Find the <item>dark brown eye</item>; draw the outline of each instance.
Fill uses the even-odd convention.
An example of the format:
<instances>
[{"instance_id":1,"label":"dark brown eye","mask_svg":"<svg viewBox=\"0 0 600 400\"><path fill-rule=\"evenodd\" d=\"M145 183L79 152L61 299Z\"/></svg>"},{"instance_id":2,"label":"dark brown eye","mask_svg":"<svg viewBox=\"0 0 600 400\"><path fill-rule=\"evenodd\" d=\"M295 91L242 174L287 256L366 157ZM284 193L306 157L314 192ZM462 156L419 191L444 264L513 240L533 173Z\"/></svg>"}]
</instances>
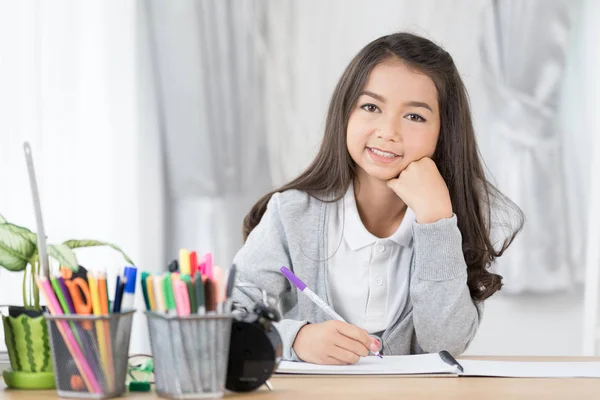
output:
<instances>
[{"instance_id":1,"label":"dark brown eye","mask_svg":"<svg viewBox=\"0 0 600 400\"><path fill-rule=\"evenodd\" d=\"M411 121L416 122L424 122L426 121L422 116L412 113L414 114L409 114L405 116L405 118Z\"/></svg>"},{"instance_id":2,"label":"dark brown eye","mask_svg":"<svg viewBox=\"0 0 600 400\"><path fill-rule=\"evenodd\" d=\"M369 103L370 104L365 104L361 106L361 108L368 112L374 113L377 112L381 112L377 106Z\"/></svg>"}]
</instances>

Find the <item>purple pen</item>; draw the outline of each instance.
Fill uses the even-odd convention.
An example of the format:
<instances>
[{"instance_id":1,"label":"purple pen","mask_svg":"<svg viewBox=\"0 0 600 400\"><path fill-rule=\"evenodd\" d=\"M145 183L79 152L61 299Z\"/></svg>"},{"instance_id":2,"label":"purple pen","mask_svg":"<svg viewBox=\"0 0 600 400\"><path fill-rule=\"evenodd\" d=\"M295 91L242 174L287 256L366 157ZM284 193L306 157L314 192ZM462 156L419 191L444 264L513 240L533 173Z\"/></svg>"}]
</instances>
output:
<instances>
[{"instance_id":1,"label":"purple pen","mask_svg":"<svg viewBox=\"0 0 600 400\"><path fill-rule=\"evenodd\" d=\"M311 289L307 287L305 283L301 280L292 272L286 267L283 265L280 269L281 273L303 293L312 301L323 311L327 314L332 318L343 322L347 322L338 314L324 301L315 293ZM382 358L381 354L378 352L371 352L380 358Z\"/></svg>"},{"instance_id":2,"label":"purple pen","mask_svg":"<svg viewBox=\"0 0 600 400\"><path fill-rule=\"evenodd\" d=\"M71 298L70 293L66 285L63 277L58 277L57 279L64 298L67 304L69 313L74 314L75 314L75 310L74 305Z\"/></svg>"}]
</instances>

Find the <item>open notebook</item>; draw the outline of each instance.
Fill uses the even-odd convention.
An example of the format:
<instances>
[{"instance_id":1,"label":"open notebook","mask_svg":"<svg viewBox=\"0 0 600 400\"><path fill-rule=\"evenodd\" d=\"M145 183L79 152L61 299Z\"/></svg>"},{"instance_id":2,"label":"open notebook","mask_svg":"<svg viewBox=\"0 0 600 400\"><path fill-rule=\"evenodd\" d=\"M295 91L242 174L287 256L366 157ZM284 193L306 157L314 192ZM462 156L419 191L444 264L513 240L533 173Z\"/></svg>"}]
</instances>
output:
<instances>
[{"instance_id":1,"label":"open notebook","mask_svg":"<svg viewBox=\"0 0 600 400\"><path fill-rule=\"evenodd\" d=\"M386 356L382 359L375 357L364 357L356 364L343 366L321 365L299 362L282 361L275 373L284 374L315 375L319 374L328 375L443 375L466 376L507 377L549 378L574 378L578 377L587 378L600 378L600 362L519 362L497 361L462 360L457 361L446 352L429 354L404 356Z\"/></svg>"}]
</instances>

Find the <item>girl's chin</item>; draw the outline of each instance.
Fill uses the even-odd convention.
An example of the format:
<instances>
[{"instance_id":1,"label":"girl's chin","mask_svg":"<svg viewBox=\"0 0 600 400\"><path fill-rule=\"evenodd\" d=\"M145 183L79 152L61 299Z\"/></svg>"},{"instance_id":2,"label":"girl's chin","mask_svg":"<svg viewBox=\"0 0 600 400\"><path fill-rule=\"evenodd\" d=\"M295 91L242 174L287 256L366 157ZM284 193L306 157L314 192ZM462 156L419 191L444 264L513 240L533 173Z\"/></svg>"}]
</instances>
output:
<instances>
[{"instance_id":1,"label":"girl's chin","mask_svg":"<svg viewBox=\"0 0 600 400\"><path fill-rule=\"evenodd\" d=\"M398 177L401 171L398 171L397 168L392 169L388 168L374 168L368 165L367 168L362 168L365 174L369 179L373 179L381 181L386 183L390 180Z\"/></svg>"}]
</instances>

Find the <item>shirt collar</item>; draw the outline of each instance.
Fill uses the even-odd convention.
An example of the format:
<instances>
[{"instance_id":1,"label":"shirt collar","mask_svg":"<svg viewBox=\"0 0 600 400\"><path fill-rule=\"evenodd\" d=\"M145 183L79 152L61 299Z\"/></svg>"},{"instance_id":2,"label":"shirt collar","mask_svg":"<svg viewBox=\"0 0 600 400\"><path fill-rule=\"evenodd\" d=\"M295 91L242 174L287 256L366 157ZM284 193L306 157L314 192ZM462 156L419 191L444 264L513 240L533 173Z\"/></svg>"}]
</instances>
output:
<instances>
[{"instance_id":1,"label":"shirt collar","mask_svg":"<svg viewBox=\"0 0 600 400\"><path fill-rule=\"evenodd\" d=\"M350 249L355 250L374 244L379 238L368 231L360 218L357 207L352 182L349 187L343 198L344 214L345 218L344 225L344 237ZM397 230L390 236L386 238L404 247L410 247L412 244L412 227L413 223L416 219L415 213L408 207L403 219Z\"/></svg>"}]
</instances>

